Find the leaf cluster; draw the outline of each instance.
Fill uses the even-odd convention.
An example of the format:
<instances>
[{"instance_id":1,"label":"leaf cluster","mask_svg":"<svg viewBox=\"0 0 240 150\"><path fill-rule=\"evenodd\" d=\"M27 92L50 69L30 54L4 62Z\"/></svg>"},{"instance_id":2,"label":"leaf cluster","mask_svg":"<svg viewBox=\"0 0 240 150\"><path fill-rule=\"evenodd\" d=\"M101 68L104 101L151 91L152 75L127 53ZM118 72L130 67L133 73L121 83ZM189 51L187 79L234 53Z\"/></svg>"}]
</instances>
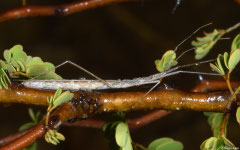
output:
<instances>
[{"instance_id":1,"label":"leaf cluster","mask_svg":"<svg viewBox=\"0 0 240 150\"><path fill-rule=\"evenodd\" d=\"M60 133L56 130L53 130L49 129L47 133L45 135L45 140L49 143L53 144L54 145L58 145L56 144L60 143L60 141L64 141L65 139L65 137Z\"/></svg>"},{"instance_id":2,"label":"leaf cluster","mask_svg":"<svg viewBox=\"0 0 240 150\"><path fill-rule=\"evenodd\" d=\"M62 79L60 76L55 73L55 67L52 63L48 62L44 62L40 57L36 57L28 56L23 50L23 49L22 45L15 45L15 46L8 50L4 50L3 55L5 60L0 60L0 88L4 87L4 88L8 89L8 85L10 82L10 80L6 73L7 71L9 74L11 79L12 78L16 78L23 77L41 79L55 79L57 80Z\"/></svg>"},{"instance_id":3,"label":"leaf cluster","mask_svg":"<svg viewBox=\"0 0 240 150\"><path fill-rule=\"evenodd\" d=\"M217 61L214 66L214 64L210 63L210 67L215 71L224 76L225 74L226 76L225 70L228 70L228 73L231 73L238 63L239 63L240 59L240 34L238 34L235 38L232 43L230 57L229 55L226 51L223 55L221 54L219 54L217 58Z\"/></svg>"},{"instance_id":4,"label":"leaf cluster","mask_svg":"<svg viewBox=\"0 0 240 150\"><path fill-rule=\"evenodd\" d=\"M201 144L200 149L203 150L215 150L230 149L234 149L235 147L233 143L226 138L227 132L227 127L228 121L224 127L226 129L222 130L222 125L225 115L222 113L204 112L204 116L205 114L208 118L208 122L211 127L211 128L213 132L213 137L211 137L207 139Z\"/></svg>"},{"instance_id":5,"label":"leaf cluster","mask_svg":"<svg viewBox=\"0 0 240 150\"><path fill-rule=\"evenodd\" d=\"M178 62L174 60L176 59L176 53L172 50L167 50L169 51L166 51L160 60L156 60L155 63L156 67L159 72L162 72L171 68L172 67L176 66Z\"/></svg>"},{"instance_id":6,"label":"leaf cluster","mask_svg":"<svg viewBox=\"0 0 240 150\"><path fill-rule=\"evenodd\" d=\"M223 30L219 30L215 29L213 32L209 33L204 33L205 36L201 37L200 37L195 38L197 39L196 41L192 41L192 44L195 48L196 46L195 55L196 53L195 58L196 59L198 60L201 59L207 55L212 48L216 43L221 35L223 34Z\"/></svg>"},{"instance_id":7,"label":"leaf cluster","mask_svg":"<svg viewBox=\"0 0 240 150\"><path fill-rule=\"evenodd\" d=\"M69 92L70 91L66 91L62 93L62 89L60 88L55 92L54 96L48 97L47 102L48 100L49 106L47 111L46 120L46 125L48 125L48 119L51 112L57 107L66 102L70 100L74 97L74 94ZM45 140L49 143L54 144L52 145L56 145L61 142L58 140L64 141L65 139L65 137L60 133L56 130L53 130L49 129L47 133L45 135Z\"/></svg>"},{"instance_id":8,"label":"leaf cluster","mask_svg":"<svg viewBox=\"0 0 240 150\"><path fill-rule=\"evenodd\" d=\"M47 102L48 100L49 105L49 109L53 110L54 109L64 103L70 100L74 97L74 94L72 93L69 92L71 91L66 91L62 93L62 89L60 88L55 92L54 96L48 97Z\"/></svg>"},{"instance_id":9,"label":"leaf cluster","mask_svg":"<svg viewBox=\"0 0 240 150\"><path fill-rule=\"evenodd\" d=\"M211 127L213 134L214 137L218 137L218 134L221 129L221 126L223 122L225 115L222 113L205 112L204 112L204 115L208 117L208 122ZM225 137L227 133L225 132L224 134ZM227 129L227 126L225 126L226 128L224 131Z\"/></svg>"}]
</instances>

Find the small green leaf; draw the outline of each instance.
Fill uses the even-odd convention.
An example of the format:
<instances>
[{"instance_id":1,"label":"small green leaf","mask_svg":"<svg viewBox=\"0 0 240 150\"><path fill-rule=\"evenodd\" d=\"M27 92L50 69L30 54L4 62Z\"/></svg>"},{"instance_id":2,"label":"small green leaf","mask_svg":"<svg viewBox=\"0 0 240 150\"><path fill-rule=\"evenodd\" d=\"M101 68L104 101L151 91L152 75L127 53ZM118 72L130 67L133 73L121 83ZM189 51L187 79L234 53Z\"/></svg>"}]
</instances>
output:
<instances>
[{"instance_id":1,"label":"small green leaf","mask_svg":"<svg viewBox=\"0 0 240 150\"><path fill-rule=\"evenodd\" d=\"M208 122L210 125L212 129L213 133L214 136L217 137L218 137L218 133L221 128L222 123L224 119L224 114L222 113L211 113L213 114L208 117ZM227 134L225 133L224 133L225 135Z\"/></svg>"},{"instance_id":2,"label":"small green leaf","mask_svg":"<svg viewBox=\"0 0 240 150\"><path fill-rule=\"evenodd\" d=\"M66 140L65 139L65 138L61 133L57 132L56 131L55 136L56 138L62 141Z\"/></svg>"},{"instance_id":3,"label":"small green leaf","mask_svg":"<svg viewBox=\"0 0 240 150\"><path fill-rule=\"evenodd\" d=\"M53 137L48 138L48 140L50 141L48 142L54 145L57 145L58 144L56 140L55 142L55 138L54 140Z\"/></svg>"},{"instance_id":4,"label":"small green leaf","mask_svg":"<svg viewBox=\"0 0 240 150\"><path fill-rule=\"evenodd\" d=\"M60 143L60 141L54 136L50 137L55 141L57 142L55 143Z\"/></svg>"},{"instance_id":5,"label":"small green leaf","mask_svg":"<svg viewBox=\"0 0 240 150\"><path fill-rule=\"evenodd\" d=\"M227 52L225 52L223 58L224 56L224 62L225 66L229 69L228 63L229 59L229 56Z\"/></svg>"},{"instance_id":6,"label":"small green leaf","mask_svg":"<svg viewBox=\"0 0 240 150\"><path fill-rule=\"evenodd\" d=\"M216 30L216 29L211 33L203 33L206 35L203 37L197 37L197 41L193 41L192 44L193 46L197 48L195 51L195 59L201 59L207 55L212 48L216 43L218 39L218 36L223 32L220 30Z\"/></svg>"},{"instance_id":7,"label":"small green leaf","mask_svg":"<svg viewBox=\"0 0 240 150\"><path fill-rule=\"evenodd\" d=\"M210 64L210 68L211 66L212 70L222 75L224 75L224 72L223 72L217 67L218 66L211 63Z\"/></svg>"},{"instance_id":8,"label":"small green leaf","mask_svg":"<svg viewBox=\"0 0 240 150\"><path fill-rule=\"evenodd\" d=\"M8 89L8 85L4 75L0 75L0 81L2 85L5 89Z\"/></svg>"},{"instance_id":9,"label":"small green leaf","mask_svg":"<svg viewBox=\"0 0 240 150\"><path fill-rule=\"evenodd\" d=\"M173 139L169 138L160 138L158 139L157 139L150 143L148 147L149 150L156 150L158 146L164 144L164 143L168 143L173 141Z\"/></svg>"},{"instance_id":10,"label":"small green leaf","mask_svg":"<svg viewBox=\"0 0 240 150\"><path fill-rule=\"evenodd\" d=\"M3 57L4 55L4 59L8 62L10 62L11 56L11 52L8 50L4 50Z\"/></svg>"},{"instance_id":11,"label":"small green leaf","mask_svg":"<svg viewBox=\"0 0 240 150\"><path fill-rule=\"evenodd\" d=\"M133 150L132 143L132 141L129 135L129 138L128 138L126 143L124 147L122 147L122 150Z\"/></svg>"},{"instance_id":12,"label":"small green leaf","mask_svg":"<svg viewBox=\"0 0 240 150\"><path fill-rule=\"evenodd\" d=\"M27 56L26 63L27 64L28 64L33 61L31 60L33 59L32 56Z\"/></svg>"},{"instance_id":13,"label":"small green leaf","mask_svg":"<svg viewBox=\"0 0 240 150\"><path fill-rule=\"evenodd\" d=\"M10 74L17 71L16 70L11 64L6 64L7 68L7 70Z\"/></svg>"},{"instance_id":14,"label":"small green leaf","mask_svg":"<svg viewBox=\"0 0 240 150\"><path fill-rule=\"evenodd\" d=\"M124 123L122 122L118 124L116 128L115 139L116 139L116 143L121 147L125 147L126 144L129 137L128 126Z\"/></svg>"},{"instance_id":15,"label":"small green leaf","mask_svg":"<svg viewBox=\"0 0 240 150\"><path fill-rule=\"evenodd\" d=\"M219 70L225 74L222 64L223 64L224 58L222 54L219 54L217 60L217 62Z\"/></svg>"},{"instance_id":16,"label":"small green leaf","mask_svg":"<svg viewBox=\"0 0 240 150\"><path fill-rule=\"evenodd\" d=\"M12 58L10 60L11 65L17 69L18 70L20 70L20 67L16 61Z\"/></svg>"},{"instance_id":17,"label":"small green leaf","mask_svg":"<svg viewBox=\"0 0 240 150\"><path fill-rule=\"evenodd\" d=\"M157 148L157 150L183 150L183 146L182 143L175 141L161 145L160 144Z\"/></svg>"},{"instance_id":18,"label":"small green leaf","mask_svg":"<svg viewBox=\"0 0 240 150\"><path fill-rule=\"evenodd\" d=\"M51 96L52 97L48 97L47 100L49 104L49 105L53 105L53 97Z\"/></svg>"},{"instance_id":19,"label":"small green leaf","mask_svg":"<svg viewBox=\"0 0 240 150\"><path fill-rule=\"evenodd\" d=\"M71 100L74 96L75 95L69 92L70 91L66 91L63 93L58 97L57 96L57 100L56 98L53 103L54 107L56 107L68 101L69 100Z\"/></svg>"},{"instance_id":20,"label":"small green leaf","mask_svg":"<svg viewBox=\"0 0 240 150\"><path fill-rule=\"evenodd\" d=\"M221 138L217 138L214 142L213 148L211 149L216 150L217 150L221 147L224 146L224 140Z\"/></svg>"},{"instance_id":21,"label":"small green leaf","mask_svg":"<svg viewBox=\"0 0 240 150\"><path fill-rule=\"evenodd\" d=\"M45 65L41 64L31 64L33 65L28 66L26 70L26 75L29 77L33 77L38 76L42 74L47 72L48 70L48 69Z\"/></svg>"},{"instance_id":22,"label":"small green leaf","mask_svg":"<svg viewBox=\"0 0 240 150\"><path fill-rule=\"evenodd\" d=\"M33 56L32 61L43 62L41 58L39 57L34 57Z\"/></svg>"},{"instance_id":23,"label":"small green leaf","mask_svg":"<svg viewBox=\"0 0 240 150\"><path fill-rule=\"evenodd\" d=\"M14 53L23 51L23 49L22 45L16 45L12 47L9 51L13 54Z\"/></svg>"},{"instance_id":24,"label":"small green leaf","mask_svg":"<svg viewBox=\"0 0 240 150\"><path fill-rule=\"evenodd\" d=\"M231 72L239 62L240 60L240 49L236 49L238 50L233 51L230 56L228 64L229 68L230 73Z\"/></svg>"},{"instance_id":25,"label":"small green leaf","mask_svg":"<svg viewBox=\"0 0 240 150\"><path fill-rule=\"evenodd\" d=\"M240 49L240 34L238 34L234 39L232 43L231 50L231 52L236 51L234 50Z\"/></svg>"},{"instance_id":26,"label":"small green leaf","mask_svg":"<svg viewBox=\"0 0 240 150\"><path fill-rule=\"evenodd\" d=\"M207 138L201 145L200 148L201 150L205 150L205 145L208 140Z\"/></svg>"},{"instance_id":27,"label":"small green leaf","mask_svg":"<svg viewBox=\"0 0 240 150\"><path fill-rule=\"evenodd\" d=\"M21 72L25 72L26 70L25 66L22 61L16 61L19 66L20 66Z\"/></svg>"},{"instance_id":28,"label":"small green leaf","mask_svg":"<svg viewBox=\"0 0 240 150\"><path fill-rule=\"evenodd\" d=\"M32 65L43 65L43 61L37 60L29 62L26 66L27 66L27 68L31 66Z\"/></svg>"},{"instance_id":29,"label":"small green leaf","mask_svg":"<svg viewBox=\"0 0 240 150\"><path fill-rule=\"evenodd\" d=\"M238 107L236 113L236 118L238 123L240 124L240 107Z\"/></svg>"},{"instance_id":30,"label":"small green leaf","mask_svg":"<svg viewBox=\"0 0 240 150\"><path fill-rule=\"evenodd\" d=\"M206 56L215 44L215 41L213 41L207 44L202 45L201 47L197 47L196 51L195 49L195 55L196 53L195 58L196 59L198 60L201 59Z\"/></svg>"},{"instance_id":31,"label":"small green leaf","mask_svg":"<svg viewBox=\"0 0 240 150\"><path fill-rule=\"evenodd\" d=\"M27 59L27 55L24 51L21 51L13 53L13 56L12 56L14 60L18 61L19 60L23 60L25 62Z\"/></svg>"},{"instance_id":32,"label":"small green leaf","mask_svg":"<svg viewBox=\"0 0 240 150\"><path fill-rule=\"evenodd\" d=\"M28 111L31 118L34 122L37 122L37 118L36 118L34 113L32 109L30 108L29 107Z\"/></svg>"},{"instance_id":33,"label":"small green leaf","mask_svg":"<svg viewBox=\"0 0 240 150\"><path fill-rule=\"evenodd\" d=\"M155 63L156 67L159 72L163 72L163 71L168 69L176 65L177 65L177 61L175 61L176 57L176 53L172 50L169 50L165 52L161 59L162 60L156 60Z\"/></svg>"},{"instance_id":34,"label":"small green leaf","mask_svg":"<svg viewBox=\"0 0 240 150\"><path fill-rule=\"evenodd\" d=\"M48 132L48 133L50 136L54 136L55 135L55 131L50 129Z\"/></svg>"},{"instance_id":35,"label":"small green leaf","mask_svg":"<svg viewBox=\"0 0 240 150\"><path fill-rule=\"evenodd\" d=\"M44 62L44 65L48 67L48 69L52 71L53 72L55 72L55 67L52 63L48 62Z\"/></svg>"},{"instance_id":36,"label":"small green leaf","mask_svg":"<svg viewBox=\"0 0 240 150\"><path fill-rule=\"evenodd\" d=\"M200 42L207 42L213 40L214 40L214 39L219 33L219 31L215 29L214 30L212 33L203 33L206 35L203 37L197 37L197 40Z\"/></svg>"},{"instance_id":37,"label":"small green leaf","mask_svg":"<svg viewBox=\"0 0 240 150\"><path fill-rule=\"evenodd\" d=\"M58 89L55 93L53 98L54 100L61 95L62 91L62 88L58 88Z\"/></svg>"},{"instance_id":38,"label":"small green leaf","mask_svg":"<svg viewBox=\"0 0 240 150\"><path fill-rule=\"evenodd\" d=\"M44 73L46 74L42 73L41 76L37 77L37 79L50 79L61 80L62 78L62 77L51 71L46 72Z\"/></svg>"},{"instance_id":39,"label":"small green leaf","mask_svg":"<svg viewBox=\"0 0 240 150\"><path fill-rule=\"evenodd\" d=\"M204 45L205 44L207 44L207 42L202 42L196 41L192 41L191 45L195 47L200 47Z\"/></svg>"},{"instance_id":40,"label":"small green leaf","mask_svg":"<svg viewBox=\"0 0 240 150\"><path fill-rule=\"evenodd\" d=\"M2 67L5 71L7 68L6 63L4 61L0 60L1 69Z\"/></svg>"},{"instance_id":41,"label":"small green leaf","mask_svg":"<svg viewBox=\"0 0 240 150\"><path fill-rule=\"evenodd\" d=\"M148 147L149 150L182 150L183 148L183 147L182 143L181 143L177 141L172 140L174 139L168 138L159 138L161 139L154 140Z\"/></svg>"},{"instance_id":42,"label":"small green leaf","mask_svg":"<svg viewBox=\"0 0 240 150\"><path fill-rule=\"evenodd\" d=\"M211 149L213 146L216 139L216 137L210 137L206 142L204 147L208 149Z\"/></svg>"}]
</instances>

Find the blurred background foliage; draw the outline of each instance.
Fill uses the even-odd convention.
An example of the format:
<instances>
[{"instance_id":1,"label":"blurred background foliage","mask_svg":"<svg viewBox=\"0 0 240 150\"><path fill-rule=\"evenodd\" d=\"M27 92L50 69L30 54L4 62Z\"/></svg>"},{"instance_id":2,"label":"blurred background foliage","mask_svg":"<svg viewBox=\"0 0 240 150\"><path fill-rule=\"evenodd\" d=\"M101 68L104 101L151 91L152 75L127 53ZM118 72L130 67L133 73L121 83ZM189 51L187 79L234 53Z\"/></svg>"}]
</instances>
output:
<instances>
[{"instance_id":1,"label":"blurred background foliage","mask_svg":"<svg viewBox=\"0 0 240 150\"><path fill-rule=\"evenodd\" d=\"M175 0L156 0L148 1L140 0L135 3L124 3L111 5L88 10L67 16L63 17L41 17L13 20L0 23L0 47L2 50L11 48L14 44L22 44L25 50L29 55L36 56L40 56L45 61L50 61L56 65L66 60L70 60L93 72L104 79L118 79L131 78L150 75L158 72L155 68L154 61L160 58L163 53L167 50L172 49L195 30L202 25L213 22L213 25L207 27L200 31L196 36L201 36L203 31L211 31L215 28L220 28L225 29L239 22L240 14L240 6L232 0L211 1L207 0L183 0L181 4L177 9L174 15L171 12L175 4ZM212 135L211 129L207 122L207 118L203 116L201 112L195 112L179 111L131 133L134 142L140 143L146 146L153 140L160 137L170 137L182 142L186 150L199 149L201 142ZM107 143L101 130L97 129L70 127L62 127L60 131L65 135L66 141L56 147L52 146L41 140L39 145L39 149L66 149L70 150L79 149L109 149ZM0 137L18 130L19 126L30 120L26 106L20 105L11 105L11 107L1 104L0 109L1 124L0 122ZM188 89L198 82L198 76L186 74L168 78L166 81L171 87L179 87L182 89ZM81 77L92 78L69 64L56 70L63 78L76 79ZM212 58L216 58L217 54L230 49L231 40L222 40L215 46L206 59ZM234 122L229 124L229 138L236 146L240 145L239 137L240 129L239 125ZM26 4L49 5L67 3L73 0L28 0ZM21 6L21 0L0 1L0 12ZM193 52L187 54L180 60L180 64L184 64L195 62ZM180 47L177 53L178 55L187 49L191 48L190 40ZM198 71L210 71L209 65L191 68ZM239 31L239 29L224 37L229 37L233 38ZM36 110L42 110L43 112L47 109L39 107L32 107ZM140 115L136 113L130 115Z\"/></svg>"}]
</instances>

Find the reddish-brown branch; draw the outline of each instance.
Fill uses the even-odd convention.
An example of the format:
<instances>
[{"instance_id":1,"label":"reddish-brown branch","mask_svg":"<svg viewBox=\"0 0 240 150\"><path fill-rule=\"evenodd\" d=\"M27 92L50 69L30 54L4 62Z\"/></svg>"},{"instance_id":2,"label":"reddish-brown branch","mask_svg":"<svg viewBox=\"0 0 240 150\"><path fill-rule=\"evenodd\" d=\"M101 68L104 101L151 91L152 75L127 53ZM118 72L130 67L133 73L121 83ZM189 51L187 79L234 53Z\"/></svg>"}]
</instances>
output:
<instances>
[{"instance_id":1,"label":"reddish-brown branch","mask_svg":"<svg viewBox=\"0 0 240 150\"><path fill-rule=\"evenodd\" d=\"M130 128L134 129L142 127L148 124L165 116L173 112L170 111L162 110L157 110L152 112L137 118L131 119L128 120L128 124Z\"/></svg>"},{"instance_id":2,"label":"reddish-brown branch","mask_svg":"<svg viewBox=\"0 0 240 150\"><path fill-rule=\"evenodd\" d=\"M16 140L17 139L21 137L33 129L31 128L21 131L17 132L18 133L11 134L5 137L1 138L0 139L0 147L1 147L9 143L11 143L11 142Z\"/></svg>"},{"instance_id":3,"label":"reddish-brown branch","mask_svg":"<svg viewBox=\"0 0 240 150\"><path fill-rule=\"evenodd\" d=\"M151 112L139 117L131 119L128 119L128 124L129 128L134 129L136 129L146 125L150 123L167 115L171 113L170 111L162 110L157 110L152 112ZM63 125L66 126L72 126L96 128L102 128L104 124L107 121L103 120L92 119L89 119L85 120L80 120L72 123L68 122L64 122Z\"/></svg>"},{"instance_id":4,"label":"reddish-brown branch","mask_svg":"<svg viewBox=\"0 0 240 150\"><path fill-rule=\"evenodd\" d=\"M93 0L81 1L82 0L79 1L66 4L50 6L27 6L10 10L2 13L0 15L0 22L3 22L9 20L20 18L32 17L39 16L62 16L72 14L81 11L93 8L110 4L114 3L127 2L132 2L137 0Z\"/></svg>"},{"instance_id":5,"label":"reddish-brown branch","mask_svg":"<svg viewBox=\"0 0 240 150\"><path fill-rule=\"evenodd\" d=\"M1 150L19 150L24 148L30 145L35 141L43 136L46 132L45 128L44 130L44 125L42 124L40 124L38 125L29 132L21 137L22 138L19 138L13 142L1 148L0 149Z\"/></svg>"},{"instance_id":6,"label":"reddish-brown branch","mask_svg":"<svg viewBox=\"0 0 240 150\"><path fill-rule=\"evenodd\" d=\"M205 80L201 82L194 87L191 91L196 92L204 92L217 91L228 90L228 88L227 84L225 80ZM234 88L235 88L240 85L240 82L238 81L231 81L230 84L231 82L231 87Z\"/></svg>"}]
</instances>

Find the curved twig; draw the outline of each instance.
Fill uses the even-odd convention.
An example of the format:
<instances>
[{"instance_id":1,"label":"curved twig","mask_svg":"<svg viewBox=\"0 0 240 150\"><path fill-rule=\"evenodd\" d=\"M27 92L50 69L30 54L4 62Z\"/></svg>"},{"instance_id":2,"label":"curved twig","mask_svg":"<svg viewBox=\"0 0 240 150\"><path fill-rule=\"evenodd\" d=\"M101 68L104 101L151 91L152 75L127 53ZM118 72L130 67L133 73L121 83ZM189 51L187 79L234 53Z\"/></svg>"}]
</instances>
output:
<instances>
[{"instance_id":1,"label":"curved twig","mask_svg":"<svg viewBox=\"0 0 240 150\"><path fill-rule=\"evenodd\" d=\"M25 134L13 142L1 148L0 149L1 150L17 150L22 149L30 145L35 141L43 136L46 132L45 128L44 130L44 125L42 124L40 124L38 125L29 132Z\"/></svg>"},{"instance_id":2,"label":"curved twig","mask_svg":"<svg viewBox=\"0 0 240 150\"><path fill-rule=\"evenodd\" d=\"M42 16L63 16L75 13L81 11L93 8L110 4L114 3L127 2L133 2L137 0L92 0L82 1L80 0L80 1L64 4L60 5L48 6L36 6L34 5L30 6L30 5L23 7L14 9L4 12L0 14L0 22L2 22L14 19L31 17Z\"/></svg>"}]
</instances>

